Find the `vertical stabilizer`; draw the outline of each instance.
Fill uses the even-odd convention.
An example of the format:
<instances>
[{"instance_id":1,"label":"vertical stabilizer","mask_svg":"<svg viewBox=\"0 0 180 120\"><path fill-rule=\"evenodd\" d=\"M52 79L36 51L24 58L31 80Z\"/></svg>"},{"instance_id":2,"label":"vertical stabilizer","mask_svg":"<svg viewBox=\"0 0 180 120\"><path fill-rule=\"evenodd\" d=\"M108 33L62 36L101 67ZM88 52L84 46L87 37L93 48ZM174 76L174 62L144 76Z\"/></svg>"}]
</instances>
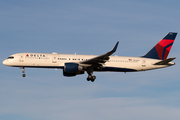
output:
<instances>
[{"instance_id":1,"label":"vertical stabilizer","mask_svg":"<svg viewBox=\"0 0 180 120\"><path fill-rule=\"evenodd\" d=\"M155 59L165 60L167 58L173 44L176 37L177 33L169 32L171 33L169 33L160 41L145 55L143 57Z\"/></svg>"}]
</instances>

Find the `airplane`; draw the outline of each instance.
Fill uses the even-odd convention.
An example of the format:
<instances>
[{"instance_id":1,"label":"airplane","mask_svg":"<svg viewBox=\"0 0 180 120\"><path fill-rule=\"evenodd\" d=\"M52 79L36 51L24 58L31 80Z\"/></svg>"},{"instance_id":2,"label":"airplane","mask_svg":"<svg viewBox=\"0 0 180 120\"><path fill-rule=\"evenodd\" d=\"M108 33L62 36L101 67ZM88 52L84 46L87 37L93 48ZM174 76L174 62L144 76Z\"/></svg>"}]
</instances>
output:
<instances>
[{"instance_id":1,"label":"airplane","mask_svg":"<svg viewBox=\"0 0 180 120\"><path fill-rule=\"evenodd\" d=\"M96 76L93 76L93 72L107 71L118 72L133 72L144 71L162 68L168 67L174 65L176 64L172 62L170 62L176 58L167 58L173 44L177 34L178 33L170 32L160 41L148 52L144 55L139 57L131 57L115 56L111 56L116 50L118 46L119 42L119 41L116 43L112 50L104 54L100 55L88 55L66 54L62 54L54 53L50 54L44 53L19 53L11 55L5 60L3 62L4 65L14 67L20 67L22 70L22 76L25 77L25 68L49 68L62 69L63 71L63 75L67 77L70 77L83 74L86 72L88 73L87 81L95 82Z\"/></svg>"}]
</instances>

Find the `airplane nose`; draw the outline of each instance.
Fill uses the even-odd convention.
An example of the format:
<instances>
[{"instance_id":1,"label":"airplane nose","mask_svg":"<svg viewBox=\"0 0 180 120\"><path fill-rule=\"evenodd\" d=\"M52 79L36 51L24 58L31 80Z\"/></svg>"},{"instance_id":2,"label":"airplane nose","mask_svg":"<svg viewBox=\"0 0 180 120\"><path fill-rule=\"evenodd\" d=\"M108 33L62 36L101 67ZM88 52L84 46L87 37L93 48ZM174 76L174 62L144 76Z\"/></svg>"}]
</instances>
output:
<instances>
[{"instance_id":1,"label":"airplane nose","mask_svg":"<svg viewBox=\"0 0 180 120\"><path fill-rule=\"evenodd\" d=\"M6 65L7 61L5 60L4 59L3 64Z\"/></svg>"}]
</instances>

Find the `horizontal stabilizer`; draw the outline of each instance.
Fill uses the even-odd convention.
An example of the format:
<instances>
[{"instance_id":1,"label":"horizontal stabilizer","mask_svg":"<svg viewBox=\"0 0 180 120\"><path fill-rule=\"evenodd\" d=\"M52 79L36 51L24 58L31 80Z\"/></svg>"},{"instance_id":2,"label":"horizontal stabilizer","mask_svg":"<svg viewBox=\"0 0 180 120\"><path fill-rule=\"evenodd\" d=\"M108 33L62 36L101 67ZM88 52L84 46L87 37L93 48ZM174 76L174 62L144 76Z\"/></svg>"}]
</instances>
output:
<instances>
[{"instance_id":1,"label":"horizontal stabilizer","mask_svg":"<svg viewBox=\"0 0 180 120\"><path fill-rule=\"evenodd\" d=\"M155 65L166 65L173 60L177 58L168 58L170 59L163 60L154 64Z\"/></svg>"}]
</instances>

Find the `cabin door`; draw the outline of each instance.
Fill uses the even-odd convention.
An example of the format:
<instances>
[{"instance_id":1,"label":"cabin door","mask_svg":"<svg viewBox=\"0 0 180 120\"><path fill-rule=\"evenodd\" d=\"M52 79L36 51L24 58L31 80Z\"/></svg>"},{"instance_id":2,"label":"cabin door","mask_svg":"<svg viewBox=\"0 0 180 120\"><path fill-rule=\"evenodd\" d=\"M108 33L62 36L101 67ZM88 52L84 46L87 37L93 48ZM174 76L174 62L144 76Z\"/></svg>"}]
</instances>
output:
<instances>
[{"instance_id":1,"label":"cabin door","mask_svg":"<svg viewBox=\"0 0 180 120\"><path fill-rule=\"evenodd\" d=\"M24 62L24 57L21 53L19 56L19 62Z\"/></svg>"},{"instance_id":2,"label":"cabin door","mask_svg":"<svg viewBox=\"0 0 180 120\"><path fill-rule=\"evenodd\" d=\"M142 67L146 67L146 61L144 60L142 60Z\"/></svg>"},{"instance_id":3,"label":"cabin door","mask_svg":"<svg viewBox=\"0 0 180 120\"><path fill-rule=\"evenodd\" d=\"M56 56L52 56L52 63L57 63L57 57Z\"/></svg>"}]
</instances>

